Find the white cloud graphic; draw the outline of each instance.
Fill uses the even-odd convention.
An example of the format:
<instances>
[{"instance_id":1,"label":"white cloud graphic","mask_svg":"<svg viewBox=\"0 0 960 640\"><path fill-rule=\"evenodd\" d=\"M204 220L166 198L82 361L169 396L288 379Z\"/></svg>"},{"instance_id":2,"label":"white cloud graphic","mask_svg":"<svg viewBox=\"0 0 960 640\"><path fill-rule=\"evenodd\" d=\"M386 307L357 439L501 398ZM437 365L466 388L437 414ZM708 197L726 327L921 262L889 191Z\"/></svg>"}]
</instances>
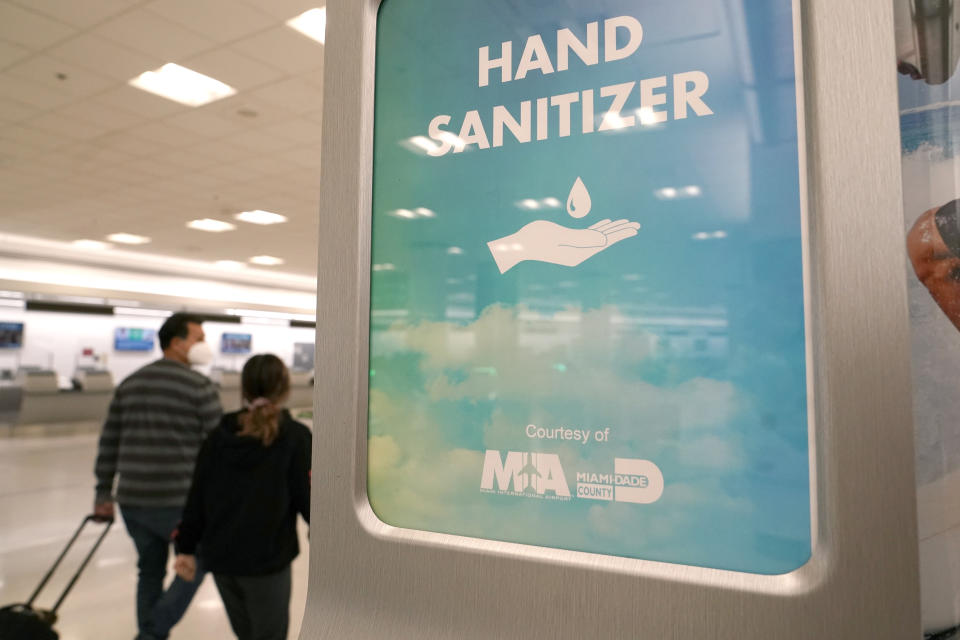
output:
<instances>
[{"instance_id":1,"label":"white cloud graphic","mask_svg":"<svg viewBox=\"0 0 960 640\"><path fill-rule=\"evenodd\" d=\"M672 385L651 385L634 372L653 356L654 337L636 326L617 321L623 316L615 306L594 310L565 309L552 315L493 305L467 326L446 322L398 323L389 328L391 348L375 352L377 374L370 395L369 483L371 503L382 520L398 526L594 551L603 548L625 555L683 548L690 536L703 536L705 519L739 526L740 519L757 517L757 509L749 497L739 495L724 478L735 478L750 467L752 451L766 446L763 438L747 441L736 419L750 404L731 382L697 377ZM573 489L576 470L611 471L614 456L672 462L684 475L667 475L663 499L649 507L573 499L569 504L481 494L479 485L485 449L501 451L540 451L558 454ZM611 427L611 443L530 440L524 432L527 425L595 430Z\"/></svg>"}]
</instances>

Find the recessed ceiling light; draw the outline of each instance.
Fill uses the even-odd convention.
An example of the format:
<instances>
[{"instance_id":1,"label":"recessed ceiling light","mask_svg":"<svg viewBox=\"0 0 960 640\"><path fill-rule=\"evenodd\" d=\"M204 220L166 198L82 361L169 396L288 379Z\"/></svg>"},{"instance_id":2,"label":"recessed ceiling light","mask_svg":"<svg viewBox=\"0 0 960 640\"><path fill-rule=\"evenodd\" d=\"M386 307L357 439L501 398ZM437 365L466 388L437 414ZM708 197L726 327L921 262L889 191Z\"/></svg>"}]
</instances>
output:
<instances>
[{"instance_id":1,"label":"recessed ceiling light","mask_svg":"<svg viewBox=\"0 0 960 640\"><path fill-rule=\"evenodd\" d=\"M276 213L260 210L254 210L252 211L245 211L235 215L234 217L239 220L245 222L262 225L268 225L280 223L287 221L286 217Z\"/></svg>"},{"instance_id":2,"label":"recessed ceiling light","mask_svg":"<svg viewBox=\"0 0 960 640\"><path fill-rule=\"evenodd\" d=\"M266 255L253 256L255 257L250 258L250 262L258 265L267 266L275 266L283 264L284 260L280 258L272 256Z\"/></svg>"},{"instance_id":3,"label":"recessed ceiling light","mask_svg":"<svg viewBox=\"0 0 960 640\"><path fill-rule=\"evenodd\" d=\"M431 218L435 217L435 212L427 208L423 207L420 207L414 210L416 214L422 217Z\"/></svg>"},{"instance_id":4,"label":"recessed ceiling light","mask_svg":"<svg viewBox=\"0 0 960 640\"><path fill-rule=\"evenodd\" d=\"M447 254L452 255L462 255L463 253L463 249L459 247L455 246L452 246L447 249Z\"/></svg>"},{"instance_id":5,"label":"recessed ceiling light","mask_svg":"<svg viewBox=\"0 0 960 640\"><path fill-rule=\"evenodd\" d=\"M147 71L129 81L129 85L188 106L198 107L235 94L236 90L228 85L215 79L174 63L167 63L157 70Z\"/></svg>"},{"instance_id":6,"label":"recessed ceiling light","mask_svg":"<svg viewBox=\"0 0 960 640\"><path fill-rule=\"evenodd\" d=\"M399 209L392 212L394 216L407 219L412 219L416 217L416 214L412 211L405 209Z\"/></svg>"},{"instance_id":7,"label":"recessed ceiling light","mask_svg":"<svg viewBox=\"0 0 960 640\"><path fill-rule=\"evenodd\" d=\"M122 244L139 245L145 244L150 242L150 238L133 234L125 233L115 233L107 236L108 240Z\"/></svg>"},{"instance_id":8,"label":"recessed ceiling light","mask_svg":"<svg viewBox=\"0 0 960 640\"><path fill-rule=\"evenodd\" d=\"M105 242L86 239L72 241L73 246L83 249L96 250L105 250L111 248L110 244Z\"/></svg>"},{"instance_id":9,"label":"recessed ceiling light","mask_svg":"<svg viewBox=\"0 0 960 640\"><path fill-rule=\"evenodd\" d=\"M222 268L233 269L239 269L245 267L245 263L237 261L231 260L216 260L215 265Z\"/></svg>"},{"instance_id":10,"label":"recessed ceiling light","mask_svg":"<svg viewBox=\"0 0 960 640\"><path fill-rule=\"evenodd\" d=\"M206 218L204 219L199 219L188 222L187 226L193 229L216 233L234 230L236 226L228 222Z\"/></svg>"},{"instance_id":11,"label":"recessed ceiling light","mask_svg":"<svg viewBox=\"0 0 960 640\"><path fill-rule=\"evenodd\" d=\"M304 35L321 43L325 43L326 13L326 7L311 9L287 21L287 25Z\"/></svg>"}]
</instances>

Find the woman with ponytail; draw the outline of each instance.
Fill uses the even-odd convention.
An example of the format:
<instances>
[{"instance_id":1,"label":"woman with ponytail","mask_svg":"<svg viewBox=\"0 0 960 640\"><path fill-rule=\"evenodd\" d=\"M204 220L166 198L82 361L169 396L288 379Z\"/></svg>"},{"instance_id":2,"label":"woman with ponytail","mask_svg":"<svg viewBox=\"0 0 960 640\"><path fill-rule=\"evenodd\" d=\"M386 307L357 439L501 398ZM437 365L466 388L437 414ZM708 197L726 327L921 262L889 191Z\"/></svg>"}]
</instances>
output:
<instances>
[{"instance_id":1,"label":"woman with ponytail","mask_svg":"<svg viewBox=\"0 0 960 640\"><path fill-rule=\"evenodd\" d=\"M208 438L199 452L193 480L176 541L178 553L175 568L183 579L192 580L196 571L196 547L202 547L204 570L212 572L233 629L239 640L285 640L287 636L292 561L299 553L296 522L298 512L309 524L309 485L312 433L283 407L289 393L289 373L279 357L269 354L253 356L243 367L242 386L245 409L223 416L220 426Z\"/></svg>"}]
</instances>

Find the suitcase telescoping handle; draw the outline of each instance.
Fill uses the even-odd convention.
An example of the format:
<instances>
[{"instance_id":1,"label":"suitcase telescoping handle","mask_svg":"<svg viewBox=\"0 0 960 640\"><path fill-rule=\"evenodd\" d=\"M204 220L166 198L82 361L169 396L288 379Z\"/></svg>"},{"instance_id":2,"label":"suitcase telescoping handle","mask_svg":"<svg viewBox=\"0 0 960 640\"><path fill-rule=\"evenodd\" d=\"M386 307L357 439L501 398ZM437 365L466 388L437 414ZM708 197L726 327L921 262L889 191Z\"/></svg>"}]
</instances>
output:
<instances>
[{"instance_id":1,"label":"suitcase telescoping handle","mask_svg":"<svg viewBox=\"0 0 960 640\"><path fill-rule=\"evenodd\" d=\"M105 518L93 514L86 516L54 563L29 599L27 606L32 606L34 601L46 585L85 527L90 522L103 522L107 524L96 542L72 577L70 581L49 613L53 616L75 584L91 559L105 538L114 522L113 518Z\"/></svg>"}]
</instances>

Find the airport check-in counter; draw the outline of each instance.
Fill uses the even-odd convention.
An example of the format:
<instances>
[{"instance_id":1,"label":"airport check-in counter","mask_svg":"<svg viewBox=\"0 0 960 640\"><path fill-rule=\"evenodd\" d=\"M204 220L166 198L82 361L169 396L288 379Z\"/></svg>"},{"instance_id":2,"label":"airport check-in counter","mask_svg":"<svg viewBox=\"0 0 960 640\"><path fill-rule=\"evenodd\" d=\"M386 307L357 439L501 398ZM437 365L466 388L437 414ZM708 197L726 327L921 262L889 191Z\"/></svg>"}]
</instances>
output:
<instances>
[{"instance_id":1,"label":"airport check-in counter","mask_svg":"<svg viewBox=\"0 0 960 640\"><path fill-rule=\"evenodd\" d=\"M312 408L313 404L313 371L292 371L290 374L290 394L287 403L288 407L297 409L306 408Z\"/></svg>"},{"instance_id":2,"label":"airport check-in counter","mask_svg":"<svg viewBox=\"0 0 960 640\"><path fill-rule=\"evenodd\" d=\"M240 410L243 405L241 377L240 372L215 369L211 374L211 378L218 387L220 400L223 411L226 413ZM290 376L291 386L287 406L291 408L311 408L313 401L313 373L305 371L291 371Z\"/></svg>"},{"instance_id":3,"label":"airport check-in counter","mask_svg":"<svg viewBox=\"0 0 960 640\"><path fill-rule=\"evenodd\" d=\"M5 375L0 376L0 424L12 424L16 422L21 400L22 390L18 383L15 381L11 371L7 370Z\"/></svg>"},{"instance_id":4,"label":"airport check-in counter","mask_svg":"<svg viewBox=\"0 0 960 640\"><path fill-rule=\"evenodd\" d=\"M241 409L243 403L242 399L241 376L239 372L216 369L211 373L211 378L218 388L221 405L224 413L232 412Z\"/></svg>"},{"instance_id":5,"label":"airport check-in counter","mask_svg":"<svg viewBox=\"0 0 960 640\"><path fill-rule=\"evenodd\" d=\"M60 390L56 372L51 370L40 370L36 371L23 371L18 375L16 387L19 391L19 407L16 424L56 423L84 421L99 421L105 418L114 389L113 378L109 372L98 370L80 370L74 375L75 387L69 390Z\"/></svg>"}]
</instances>

